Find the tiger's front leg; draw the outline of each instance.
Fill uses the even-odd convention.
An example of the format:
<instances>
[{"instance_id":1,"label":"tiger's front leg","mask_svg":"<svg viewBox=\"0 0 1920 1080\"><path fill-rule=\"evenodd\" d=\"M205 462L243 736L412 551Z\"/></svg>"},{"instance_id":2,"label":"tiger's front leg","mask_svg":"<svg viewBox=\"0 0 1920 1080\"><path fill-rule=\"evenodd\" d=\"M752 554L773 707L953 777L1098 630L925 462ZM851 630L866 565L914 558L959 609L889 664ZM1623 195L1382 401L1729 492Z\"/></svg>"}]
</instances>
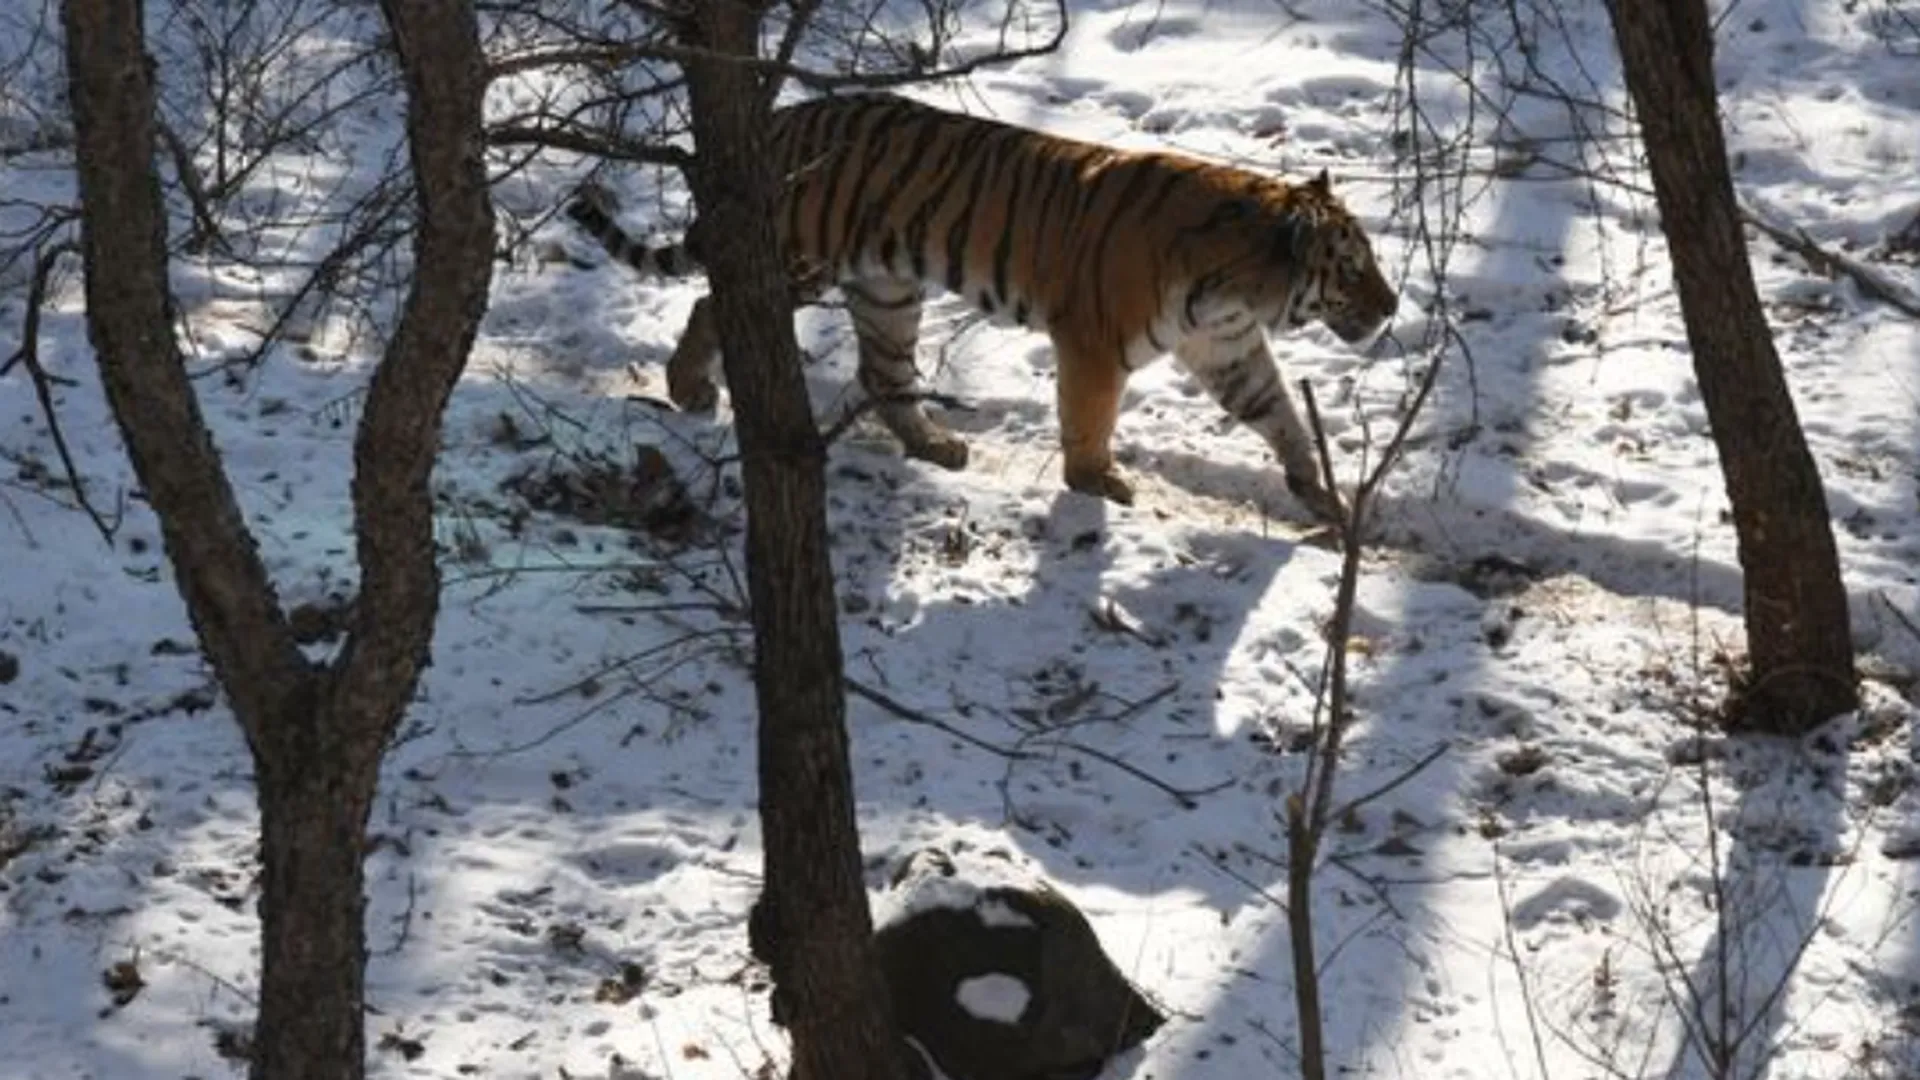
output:
<instances>
[{"instance_id":1,"label":"tiger's front leg","mask_svg":"<svg viewBox=\"0 0 1920 1080\"><path fill-rule=\"evenodd\" d=\"M720 364L721 355L710 295L702 295L694 304L686 326L667 365L667 377L670 400L683 412L710 413L717 407L719 391L715 375Z\"/></svg>"},{"instance_id":2,"label":"tiger's front leg","mask_svg":"<svg viewBox=\"0 0 1920 1080\"><path fill-rule=\"evenodd\" d=\"M1057 328L1052 335L1056 354L1058 405L1064 481L1069 489L1123 505L1132 505L1135 495L1132 483L1115 463L1111 445L1128 372L1113 350L1096 347L1065 328Z\"/></svg>"},{"instance_id":3,"label":"tiger's front leg","mask_svg":"<svg viewBox=\"0 0 1920 1080\"><path fill-rule=\"evenodd\" d=\"M1345 517L1345 506L1337 493L1323 486L1315 446L1285 385L1259 325L1249 320L1224 336L1188 338L1176 347L1175 356L1227 413L1262 436L1282 462L1289 491L1316 516L1336 523Z\"/></svg>"},{"instance_id":4,"label":"tiger's front leg","mask_svg":"<svg viewBox=\"0 0 1920 1080\"><path fill-rule=\"evenodd\" d=\"M902 443L905 455L953 470L964 468L970 458L967 443L929 416L919 397L921 388L915 355L921 312L921 293L919 283L902 279L872 279L842 283L858 339L858 379L865 392L877 402L876 411L891 433Z\"/></svg>"}]
</instances>

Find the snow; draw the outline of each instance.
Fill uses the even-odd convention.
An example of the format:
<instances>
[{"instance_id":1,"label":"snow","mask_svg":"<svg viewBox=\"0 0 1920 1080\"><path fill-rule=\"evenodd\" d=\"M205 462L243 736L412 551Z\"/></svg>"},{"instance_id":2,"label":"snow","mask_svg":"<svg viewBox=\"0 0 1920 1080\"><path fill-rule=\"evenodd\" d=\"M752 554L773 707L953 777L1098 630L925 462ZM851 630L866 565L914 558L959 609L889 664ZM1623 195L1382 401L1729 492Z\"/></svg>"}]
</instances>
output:
<instances>
[{"instance_id":1,"label":"snow","mask_svg":"<svg viewBox=\"0 0 1920 1080\"><path fill-rule=\"evenodd\" d=\"M1003 901L990 899L975 906L982 925L992 928L1030 928L1035 925L1031 919L1017 911Z\"/></svg>"},{"instance_id":2,"label":"snow","mask_svg":"<svg viewBox=\"0 0 1920 1080\"><path fill-rule=\"evenodd\" d=\"M1037 925L993 889L1032 890L1041 880L1045 869L1027 860L1015 861L1008 850L997 849L957 860L943 851L930 859L928 852L909 853L889 887L872 899L875 926L889 926L930 910L972 911L983 926L994 928L1029 928Z\"/></svg>"},{"instance_id":3,"label":"snow","mask_svg":"<svg viewBox=\"0 0 1920 1080\"><path fill-rule=\"evenodd\" d=\"M1017 1023L1032 997L1031 990L1016 977L1002 973L991 973L962 980L955 990L955 1002L971 1016L985 1021L1011 1025Z\"/></svg>"},{"instance_id":4,"label":"snow","mask_svg":"<svg viewBox=\"0 0 1920 1080\"><path fill-rule=\"evenodd\" d=\"M1803 740L1728 739L1700 726L1740 645L1740 580L1724 494L1649 198L1629 142L1572 145L1576 132L1618 133L1621 90L1601 5L1567 0L1563 24L1533 26L1538 72L1437 30L1412 79L1397 72L1398 34L1373 4L1168 1L1078 4L1066 50L920 94L937 103L1133 147L1171 146L1298 174L1328 166L1406 291L1394 341L1363 357L1315 330L1275 341L1277 355L1318 390L1344 478L1389 427L1417 369L1435 285L1391 140L1395 96L1414 93L1436 125L1481 125L1446 288L1463 341L1380 504L1350 649L1358 721L1341 766L1348 796L1384 789L1334 835L1315 898L1331 1054L1341 1068L1436 1077L1701 1074L1689 987L1711 998L1718 971L1746 1034L1740 1061L1780 1076L1910 1075L1919 1068L1912 685L1920 658L1920 327L1753 236L1755 271L1831 506L1867 680L1863 710ZM730 423L663 413L664 359L700 287L525 257L498 268L493 305L450 414L436 485L448 583L431 666L385 769L369 858L369 1038L376 1077L737 1076L786 1061L744 933L761 863L735 489L706 464L729 453ZM829 485L848 674L904 708L849 699L859 821L877 902L896 863L921 848L1004 850L1084 909L1117 964L1175 1019L1108 1076L1289 1075L1296 1069L1280 814L1300 778L1337 558L1308 539L1266 450L1166 362L1133 378L1117 441L1142 490L1134 509L1100 505L1060 490L1047 342L930 304L922 355L975 451L959 475L908 462L866 423L833 446ZM53 292L39 347L89 497L120 520L109 546L76 510L24 371L0 380L0 650L19 664L0 692L0 1073L40 1080L238 1075L218 1047L246 1027L257 982L256 824L247 751L204 666L98 387L75 273ZM1740 193L1824 246L1869 261L1915 216L1920 92L1898 5L1747 0L1719 24L1719 83ZM346 496L353 426L373 353L321 314L302 343L195 383L283 601L324 605L354 588ZM635 444L657 444L730 528L686 548L525 508L504 481L596 453L630 462ZM179 270L196 373L257 343L256 277L199 260ZM850 401L851 338L840 310L801 316L821 415ZM586 248L561 222L535 222L565 191L557 170L517 175L500 195L546 247ZM1 158L8 230L31 200L67 198L71 177L42 154ZM259 194L318 199L371 180L331 158L326 172L295 161L253 178ZM1577 109L1520 93L1496 155L1492 113L1448 72L1468 63L1493 101L1551 81L1593 99ZM392 149L396 112L390 101L357 110L344 152L368 166ZM0 356L18 345L24 273L0 274ZM125 961L144 983L118 1006L102 975ZM1570 178L1551 162L1583 163L1625 183ZM1912 261L1872 264L1912 290ZM685 197L627 202L638 219Z\"/></svg>"}]
</instances>

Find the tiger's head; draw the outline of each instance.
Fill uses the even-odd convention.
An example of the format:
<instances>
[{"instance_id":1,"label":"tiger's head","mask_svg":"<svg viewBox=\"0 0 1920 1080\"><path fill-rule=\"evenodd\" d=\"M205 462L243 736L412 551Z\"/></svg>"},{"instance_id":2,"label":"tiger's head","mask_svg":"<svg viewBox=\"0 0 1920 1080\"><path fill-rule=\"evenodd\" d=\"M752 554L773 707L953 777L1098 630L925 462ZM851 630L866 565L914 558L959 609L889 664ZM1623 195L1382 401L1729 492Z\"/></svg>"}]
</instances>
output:
<instances>
[{"instance_id":1,"label":"tiger's head","mask_svg":"<svg viewBox=\"0 0 1920 1080\"><path fill-rule=\"evenodd\" d=\"M1211 221L1226 226L1218 235L1239 251L1217 253L1227 270L1212 285L1225 294L1237 295L1259 321L1275 332L1321 321L1345 342L1364 345L1380 332L1397 311L1398 296L1380 269L1367 234L1344 203L1333 192L1325 170L1303 185L1261 178L1254 190L1216 209Z\"/></svg>"},{"instance_id":2,"label":"tiger's head","mask_svg":"<svg viewBox=\"0 0 1920 1080\"><path fill-rule=\"evenodd\" d=\"M1344 341L1355 344L1369 343L1397 313L1398 296L1379 268L1369 238L1347 207L1332 192L1327 172L1323 169L1313 180L1296 190L1301 196L1295 212L1306 217L1295 265L1297 277L1283 317L1287 325L1297 327L1318 319Z\"/></svg>"}]
</instances>

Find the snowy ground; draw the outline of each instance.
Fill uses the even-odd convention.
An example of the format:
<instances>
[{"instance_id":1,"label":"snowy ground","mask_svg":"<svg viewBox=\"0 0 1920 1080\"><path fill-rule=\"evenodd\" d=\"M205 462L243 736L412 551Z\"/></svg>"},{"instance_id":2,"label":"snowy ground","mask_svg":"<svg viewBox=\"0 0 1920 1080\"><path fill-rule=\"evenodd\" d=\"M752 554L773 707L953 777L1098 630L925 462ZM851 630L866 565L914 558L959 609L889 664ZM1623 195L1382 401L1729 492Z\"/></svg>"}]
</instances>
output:
<instances>
[{"instance_id":1,"label":"snowy ground","mask_svg":"<svg viewBox=\"0 0 1920 1080\"><path fill-rule=\"evenodd\" d=\"M1720 658L1740 648L1738 575L1719 477L1648 198L1555 170L1582 157L1561 106L1522 100L1499 160L1486 149L1448 272L1471 363L1453 353L1369 550L1353 654L1360 721L1343 766L1355 795L1441 756L1356 815L1319 875L1320 940L1335 1060L1365 1075L1459 1077L1699 1074L1693 1048L1721 1010L1691 1001L1724 971L1747 1064L1781 1077L1914 1076L1920 1069L1920 938L1912 752L1920 593L1920 327L1756 237L1753 257L1809 439L1826 480L1866 669L1868 708L1802 744L1703 737L1692 721L1718 694ZM750 693L737 623L737 538L684 546L527 507L550 469L658 443L726 518L733 496L698 460L726 453L729 426L661 412L662 363L697 289L546 258L500 271L492 312L452 411L438 480L449 587L430 672L387 770L373 828L369 1025L379 1077L740 1077L785 1060L744 935L759 868ZM1174 1019L1112 1077L1286 1076L1296 1070L1277 807L1298 780L1337 559L1309 542L1266 454L1168 364L1135 378L1118 440L1144 491L1131 511L1063 493L1058 486L1049 352L1042 337L980 327L941 305L924 335L938 388L968 401L976 467L956 476L907 462L865 427L834 448L831 493L849 675L919 715L850 702L863 838L879 888L886 868L922 845L1007 849L1082 905L1117 961ZM0 393L0 1075L111 1080L236 1075L221 1047L249 1019L257 968L254 816L246 750L198 658L145 505L132 501L111 548L73 507L29 383L17 369ZM1434 282L1406 215L1392 214L1397 34L1369 5L1080 3L1068 48L929 99L1132 147L1169 145L1299 172L1329 165L1406 286L1399 341L1417 346ZM1894 235L1919 213L1920 95L1911 4L1748 0L1719 23L1721 99L1745 197L1914 288L1920 277ZM289 603L325 605L353 580L345 508L354 403L369 357L321 348L277 351L255 374L198 383L249 518ZM60 417L91 491L109 503L132 484L87 352L77 283L69 278L42 326ZM1387 427L1411 373L1392 347L1363 358L1315 332L1277 343L1284 362L1319 386L1344 469ZM1621 97L1603 14L1590 2L1539 33L1539 65L1565 85ZM804 316L822 415L845 402L851 341L838 312ZM1442 34L1416 85L1441 122L1467 115ZM192 308L202 362L250 345L245 321L212 303ZM22 298L14 279L0 298L0 354L14 351ZM145 983L118 1005L104 975L126 962ZM1588 148L1631 181L1629 145Z\"/></svg>"}]
</instances>

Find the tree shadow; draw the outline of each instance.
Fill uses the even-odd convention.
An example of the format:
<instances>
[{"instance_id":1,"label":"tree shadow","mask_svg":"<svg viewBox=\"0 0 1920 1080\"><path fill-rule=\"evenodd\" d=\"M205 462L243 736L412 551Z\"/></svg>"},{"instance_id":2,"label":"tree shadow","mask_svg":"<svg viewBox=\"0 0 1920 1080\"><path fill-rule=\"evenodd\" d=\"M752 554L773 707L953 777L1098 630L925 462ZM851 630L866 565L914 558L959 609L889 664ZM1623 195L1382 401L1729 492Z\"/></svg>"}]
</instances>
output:
<instances>
[{"instance_id":1,"label":"tree shadow","mask_svg":"<svg viewBox=\"0 0 1920 1080\"><path fill-rule=\"evenodd\" d=\"M1726 812L1706 818L1717 834L1687 856L1691 865L1669 879L1641 882L1644 893L1637 915L1662 971L1668 1008L1678 1028L1663 1075L1738 1078L1764 1075L1777 1069L1808 1070L1839 1047L1821 1047L1823 1032L1834 1029L1818 1012L1831 991L1822 989L1825 979L1808 980L1806 952L1830 934L1845 879L1868 872L1856 862L1846 796L1847 750L1822 754L1799 742L1749 739L1725 742L1724 778L1739 792Z\"/></svg>"}]
</instances>

